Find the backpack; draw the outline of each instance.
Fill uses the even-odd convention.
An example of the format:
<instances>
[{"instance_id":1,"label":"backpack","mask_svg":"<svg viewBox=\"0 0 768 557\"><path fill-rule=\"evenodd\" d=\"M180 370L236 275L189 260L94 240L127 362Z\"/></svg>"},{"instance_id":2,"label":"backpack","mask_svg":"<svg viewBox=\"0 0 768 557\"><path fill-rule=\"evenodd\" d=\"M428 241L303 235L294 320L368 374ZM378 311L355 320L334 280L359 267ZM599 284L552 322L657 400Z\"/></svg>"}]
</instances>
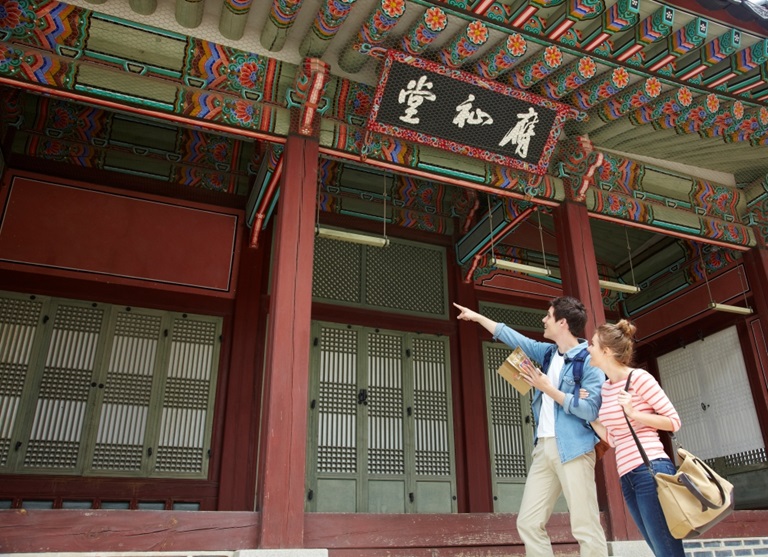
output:
<instances>
[{"instance_id":1,"label":"backpack","mask_svg":"<svg viewBox=\"0 0 768 557\"><path fill-rule=\"evenodd\" d=\"M573 406L579 406L579 390L581 387L581 382L583 375L583 369L586 358L588 355L588 351L585 347L577 355L572 358L566 358L564 363L572 362L573 366L573 377L575 384L573 393L574 399ZM557 347L556 345L543 356L542 369L546 373L552 357Z\"/></svg>"}]
</instances>

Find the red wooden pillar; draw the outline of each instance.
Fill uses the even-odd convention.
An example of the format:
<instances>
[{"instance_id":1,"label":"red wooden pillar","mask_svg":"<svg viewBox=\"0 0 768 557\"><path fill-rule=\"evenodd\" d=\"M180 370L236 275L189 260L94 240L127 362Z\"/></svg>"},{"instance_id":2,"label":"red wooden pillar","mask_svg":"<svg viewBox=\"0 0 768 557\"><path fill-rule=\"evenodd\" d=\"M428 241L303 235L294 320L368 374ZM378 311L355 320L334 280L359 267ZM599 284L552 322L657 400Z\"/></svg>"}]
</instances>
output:
<instances>
[{"instance_id":1,"label":"red wooden pillar","mask_svg":"<svg viewBox=\"0 0 768 557\"><path fill-rule=\"evenodd\" d=\"M284 166L280 184L280 203L275 222L275 238L271 278L271 296L270 300L260 445L259 478L257 489L258 509L261 513L259 548L303 548L305 487L305 461L307 434L307 408L314 238L315 207L317 191L318 143L316 139L290 134L284 149Z\"/></svg>"},{"instance_id":2,"label":"red wooden pillar","mask_svg":"<svg viewBox=\"0 0 768 557\"><path fill-rule=\"evenodd\" d=\"M485 378L483 366L482 339L483 329L473 322L457 320L459 357L461 373L459 379L461 387L464 431L466 478L467 508L459 510L474 513L484 513L493 512L491 468L485 390ZM477 310L478 304L473 284L463 282L460 266L454 265L454 275L456 283L456 303ZM450 307L455 316L457 312L454 307Z\"/></svg>"},{"instance_id":3,"label":"red wooden pillar","mask_svg":"<svg viewBox=\"0 0 768 557\"><path fill-rule=\"evenodd\" d=\"M263 370L262 366L265 334L266 309L263 299L269 262L269 238L262 242L263 248L253 249L248 247L249 234L246 229L242 235L241 250L232 331L230 367L226 399L219 488L218 511L251 511L255 510L257 445L259 436L260 395Z\"/></svg>"},{"instance_id":4,"label":"red wooden pillar","mask_svg":"<svg viewBox=\"0 0 768 557\"><path fill-rule=\"evenodd\" d=\"M744 254L743 258L745 271L750 290L752 294L751 301L755 316L738 324L739 337L741 342L756 411L760 424L768 424L768 340L768 272L768 250L764 248L754 248ZM768 446L768 427L762 426L762 432L764 443Z\"/></svg>"},{"instance_id":5,"label":"red wooden pillar","mask_svg":"<svg viewBox=\"0 0 768 557\"><path fill-rule=\"evenodd\" d=\"M554 215L560 268L564 295L573 296L583 302L589 315L584 335L589 339L597 326L605 322L605 314L599 282L596 259L588 213L585 205L567 200L557 208ZM631 518L626 511L613 452L613 450L600 461L596 469L598 490L603 508L607 513L610 540L628 540L628 522Z\"/></svg>"},{"instance_id":6,"label":"red wooden pillar","mask_svg":"<svg viewBox=\"0 0 768 557\"><path fill-rule=\"evenodd\" d=\"M605 315L590 224L586 206L580 203L566 201L559 206L555 213L556 234L563 291L564 295L572 296L582 301L587 308L588 320L584 333L589 339L596 327L605 321Z\"/></svg>"}]
</instances>

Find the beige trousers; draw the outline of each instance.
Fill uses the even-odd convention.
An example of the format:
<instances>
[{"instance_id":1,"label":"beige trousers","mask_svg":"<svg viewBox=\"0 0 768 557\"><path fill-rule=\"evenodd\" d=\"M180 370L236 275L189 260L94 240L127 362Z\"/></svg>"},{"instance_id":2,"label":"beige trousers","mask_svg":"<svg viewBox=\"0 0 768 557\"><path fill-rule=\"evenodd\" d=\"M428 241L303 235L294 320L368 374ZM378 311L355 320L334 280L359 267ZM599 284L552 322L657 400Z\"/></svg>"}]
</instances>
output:
<instances>
[{"instance_id":1,"label":"beige trousers","mask_svg":"<svg viewBox=\"0 0 768 557\"><path fill-rule=\"evenodd\" d=\"M594 472L595 456L594 450L566 463L561 463L555 438L541 438L534 449L532 466L527 477L517 523L517 529L525 545L527 557L553 557L553 551L546 527L560 493L564 495L570 514L571 532L580 545L580 557L608 557L605 534L600 523Z\"/></svg>"}]
</instances>

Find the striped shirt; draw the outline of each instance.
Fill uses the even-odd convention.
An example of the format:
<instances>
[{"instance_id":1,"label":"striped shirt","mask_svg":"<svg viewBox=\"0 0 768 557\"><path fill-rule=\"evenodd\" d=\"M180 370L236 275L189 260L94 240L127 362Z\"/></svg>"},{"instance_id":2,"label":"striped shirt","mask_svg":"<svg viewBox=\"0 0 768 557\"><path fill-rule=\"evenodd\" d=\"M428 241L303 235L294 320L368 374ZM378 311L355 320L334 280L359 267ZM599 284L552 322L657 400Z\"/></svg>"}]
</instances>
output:
<instances>
[{"instance_id":1,"label":"striped shirt","mask_svg":"<svg viewBox=\"0 0 768 557\"><path fill-rule=\"evenodd\" d=\"M619 476L622 476L638 467L643 461L626 421L623 411L617 400L619 392L625 388L626 380L615 383L608 381L604 383L602 389L602 403L599 413L599 421L606 427L609 444L615 448L615 454ZM637 412L653 413L668 417L672 420L674 432L680 428L681 422L677 412L671 402L654 377L644 369L634 369L630 389L633 407ZM656 429L631 419L629 419L649 459L652 460L668 456L665 452Z\"/></svg>"}]
</instances>

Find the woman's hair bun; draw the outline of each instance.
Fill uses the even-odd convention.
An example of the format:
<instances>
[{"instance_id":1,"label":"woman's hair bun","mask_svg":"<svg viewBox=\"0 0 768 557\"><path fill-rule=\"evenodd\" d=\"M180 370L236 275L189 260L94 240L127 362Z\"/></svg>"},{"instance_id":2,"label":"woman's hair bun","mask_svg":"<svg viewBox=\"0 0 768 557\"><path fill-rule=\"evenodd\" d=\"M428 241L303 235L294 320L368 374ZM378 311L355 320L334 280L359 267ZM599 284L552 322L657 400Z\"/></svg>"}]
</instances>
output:
<instances>
[{"instance_id":1,"label":"woman's hair bun","mask_svg":"<svg viewBox=\"0 0 768 557\"><path fill-rule=\"evenodd\" d=\"M625 319L621 319L621 320L617 322L616 326L618 330L622 332L622 334L630 338L634 338L636 330L637 330L636 326L629 321Z\"/></svg>"}]
</instances>

